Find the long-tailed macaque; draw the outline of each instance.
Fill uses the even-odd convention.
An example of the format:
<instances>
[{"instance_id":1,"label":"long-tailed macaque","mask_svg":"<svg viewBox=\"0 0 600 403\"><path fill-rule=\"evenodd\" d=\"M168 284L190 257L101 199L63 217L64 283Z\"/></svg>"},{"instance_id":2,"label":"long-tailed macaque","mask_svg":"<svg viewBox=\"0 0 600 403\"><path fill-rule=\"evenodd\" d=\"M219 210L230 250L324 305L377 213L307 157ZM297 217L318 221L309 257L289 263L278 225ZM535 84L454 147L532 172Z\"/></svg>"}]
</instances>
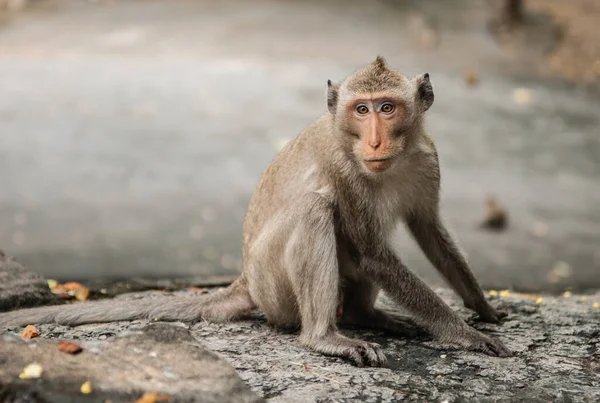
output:
<instances>
[{"instance_id":1,"label":"long-tailed macaque","mask_svg":"<svg viewBox=\"0 0 600 403\"><path fill-rule=\"evenodd\" d=\"M169 321L225 321L241 318L257 307L264 312L269 322L277 326L300 328L299 340L302 345L324 354L344 357L359 365L379 366L386 361L379 345L344 336L338 331L337 322L389 328L395 320L373 306L380 289L412 315L415 323L429 331L437 340L500 357L510 356L511 352L503 343L471 328L435 293L406 267L390 246L390 234L402 220L428 258L463 300L466 307L475 310L482 321L497 322L506 314L495 309L487 302L462 253L444 226L438 212L440 181L438 158L433 142L424 129L424 115L435 99L428 73L409 78L390 68L381 56L375 61L338 83L327 82L327 111L284 147L264 173L251 199L243 228L243 273L233 284L224 290L197 297L119 302L105 301L29 309L0 314L0 327L53 322L68 325L147 318Z\"/></svg>"}]
</instances>

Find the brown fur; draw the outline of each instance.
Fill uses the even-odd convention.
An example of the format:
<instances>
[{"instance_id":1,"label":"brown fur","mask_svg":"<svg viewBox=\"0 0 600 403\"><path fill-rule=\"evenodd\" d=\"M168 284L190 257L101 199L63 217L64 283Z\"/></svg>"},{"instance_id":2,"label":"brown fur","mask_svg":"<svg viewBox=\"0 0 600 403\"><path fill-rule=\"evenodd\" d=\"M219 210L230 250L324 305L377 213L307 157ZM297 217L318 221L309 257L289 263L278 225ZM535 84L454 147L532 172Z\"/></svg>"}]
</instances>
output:
<instances>
[{"instance_id":1,"label":"brown fur","mask_svg":"<svg viewBox=\"0 0 600 403\"><path fill-rule=\"evenodd\" d=\"M345 357L360 365L381 365L386 359L378 345L344 336L338 332L336 314L340 312L342 323L397 329L399 323L373 306L380 289L413 314L414 321L428 330L439 340L497 356L512 354L502 343L469 327L429 288L407 269L389 245L390 236L399 221L404 222L427 256L463 299L483 320L497 322L503 315L489 305L459 249L446 230L438 214L440 176L437 155L433 142L423 129L423 113L433 104L433 91L427 74L409 78L390 68L379 56L375 61L338 84L327 82L327 111L293 140L278 154L262 177L251 199L243 229L243 252L244 270L239 280L224 293L216 293L200 298L122 306L94 303L24 311L0 315L0 325L20 325L50 321L71 324L150 317L171 320L226 320L240 317L256 307L263 311L272 324L284 327L300 327L300 343L321 353ZM382 96L395 100L398 113L383 114L374 111L367 116L358 116L351 104L361 98L375 106ZM391 159L372 163L369 158L382 155Z\"/></svg>"}]
</instances>

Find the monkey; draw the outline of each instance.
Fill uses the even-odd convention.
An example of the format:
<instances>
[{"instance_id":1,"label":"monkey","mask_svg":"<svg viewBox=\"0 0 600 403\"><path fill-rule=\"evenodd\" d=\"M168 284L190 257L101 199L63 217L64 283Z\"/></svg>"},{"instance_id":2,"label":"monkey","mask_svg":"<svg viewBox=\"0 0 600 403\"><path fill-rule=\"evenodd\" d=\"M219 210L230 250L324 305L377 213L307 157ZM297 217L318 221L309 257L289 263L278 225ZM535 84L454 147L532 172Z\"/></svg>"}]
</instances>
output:
<instances>
[{"instance_id":1,"label":"monkey","mask_svg":"<svg viewBox=\"0 0 600 403\"><path fill-rule=\"evenodd\" d=\"M375 60L338 82L327 81L325 111L280 150L263 173L250 199L242 230L242 273L229 287L202 296L121 302L103 301L30 309L0 314L0 327L45 323L72 325L146 318L167 321L230 321L244 318L257 309L264 313L269 323L276 327L297 329L299 344L318 353L341 357L360 367L385 365L386 358L380 345L343 335L338 325L349 324L392 329L398 321L374 305L380 290L412 315L412 320L439 341L492 356L507 357L513 354L500 340L487 336L470 326L418 277L409 270L393 250L390 241L393 230L403 223L429 260L462 299L466 307L475 311L481 321L499 323L507 314L488 303L460 248L448 231L439 213L441 177L437 152L432 139L425 129L425 115L435 100L429 73L408 76L390 67L381 55Z\"/></svg>"}]
</instances>

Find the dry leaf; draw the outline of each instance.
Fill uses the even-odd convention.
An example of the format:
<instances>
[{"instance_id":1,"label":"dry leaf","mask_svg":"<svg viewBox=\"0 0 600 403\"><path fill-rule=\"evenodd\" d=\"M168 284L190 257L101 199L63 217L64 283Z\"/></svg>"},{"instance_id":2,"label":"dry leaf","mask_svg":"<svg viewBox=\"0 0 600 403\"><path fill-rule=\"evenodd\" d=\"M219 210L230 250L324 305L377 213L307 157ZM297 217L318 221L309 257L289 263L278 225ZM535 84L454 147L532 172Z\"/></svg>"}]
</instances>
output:
<instances>
[{"instance_id":1,"label":"dry leaf","mask_svg":"<svg viewBox=\"0 0 600 403\"><path fill-rule=\"evenodd\" d=\"M71 354L77 354L81 352L83 350L82 347L77 344L70 342L66 341L62 341L58 343L58 349L62 352L68 353Z\"/></svg>"},{"instance_id":2,"label":"dry leaf","mask_svg":"<svg viewBox=\"0 0 600 403\"><path fill-rule=\"evenodd\" d=\"M86 287L81 287L75 291L75 298L79 301L84 301L88 299L89 295L89 289Z\"/></svg>"},{"instance_id":3,"label":"dry leaf","mask_svg":"<svg viewBox=\"0 0 600 403\"><path fill-rule=\"evenodd\" d=\"M469 86L473 86L479 83L479 75L477 69L473 68L471 68L467 70L466 69L464 77L465 81Z\"/></svg>"},{"instance_id":4,"label":"dry leaf","mask_svg":"<svg viewBox=\"0 0 600 403\"><path fill-rule=\"evenodd\" d=\"M90 381L87 381L81 385L80 389L81 393L86 394L91 394L93 390Z\"/></svg>"},{"instance_id":5,"label":"dry leaf","mask_svg":"<svg viewBox=\"0 0 600 403\"><path fill-rule=\"evenodd\" d=\"M21 379L28 379L37 378L41 377L41 376L43 372L43 368L40 364L34 363L32 363L24 368L23 372L19 375L20 380Z\"/></svg>"},{"instance_id":6,"label":"dry leaf","mask_svg":"<svg viewBox=\"0 0 600 403\"><path fill-rule=\"evenodd\" d=\"M51 290L53 293L64 299L68 299L74 297L80 301L84 301L88 299L90 292L88 288L77 282L67 282L67 283L55 285Z\"/></svg>"},{"instance_id":7,"label":"dry leaf","mask_svg":"<svg viewBox=\"0 0 600 403\"><path fill-rule=\"evenodd\" d=\"M39 336L39 333L36 327L32 325L27 325L29 326L26 326L22 333L21 337L28 340Z\"/></svg>"},{"instance_id":8,"label":"dry leaf","mask_svg":"<svg viewBox=\"0 0 600 403\"><path fill-rule=\"evenodd\" d=\"M170 401L171 399L169 396L165 395L160 395L156 392L146 392L143 396L136 400L136 403L152 403Z\"/></svg>"}]
</instances>

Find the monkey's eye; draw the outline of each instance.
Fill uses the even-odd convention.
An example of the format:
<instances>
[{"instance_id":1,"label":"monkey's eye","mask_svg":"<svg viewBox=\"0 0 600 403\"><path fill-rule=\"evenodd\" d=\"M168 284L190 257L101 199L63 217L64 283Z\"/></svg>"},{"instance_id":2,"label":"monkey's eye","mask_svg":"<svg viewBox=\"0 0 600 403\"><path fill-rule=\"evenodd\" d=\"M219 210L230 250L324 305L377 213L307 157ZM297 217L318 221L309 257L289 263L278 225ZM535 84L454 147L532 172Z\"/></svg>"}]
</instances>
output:
<instances>
[{"instance_id":1,"label":"monkey's eye","mask_svg":"<svg viewBox=\"0 0 600 403\"><path fill-rule=\"evenodd\" d=\"M356 112L361 115L364 115L368 113L369 111L368 107L363 104L356 106Z\"/></svg>"},{"instance_id":2,"label":"monkey's eye","mask_svg":"<svg viewBox=\"0 0 600 403\"><path fill-rule=\"evenodd\" d=\"M381 107L381 111L385 113L390 113L394 111L394 105L388 102L389 103L384 103Z\"/></svg>"}]
</instances>

